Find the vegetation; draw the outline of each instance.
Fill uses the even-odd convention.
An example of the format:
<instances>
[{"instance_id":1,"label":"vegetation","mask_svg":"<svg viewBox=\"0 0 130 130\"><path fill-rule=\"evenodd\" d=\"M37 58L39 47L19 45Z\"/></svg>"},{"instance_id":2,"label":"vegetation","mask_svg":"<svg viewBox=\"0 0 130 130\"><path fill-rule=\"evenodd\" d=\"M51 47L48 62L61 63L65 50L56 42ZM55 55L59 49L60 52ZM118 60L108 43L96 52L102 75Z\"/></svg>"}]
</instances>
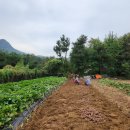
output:
<instances>
[{"instance_id":1,"label":"vegetation","mask_svg":"<svg viewBox=\"0 0 130 130\"><path fill-rule=\"evenodd\" d=\"M107 35L103 41L102 41L98 38L91 38L88 42L87 40L87 36L83 35L80 36L73 44L72 49L70 53L70 57L67 59L67 63L66 70L63 72L66 73L70 72L80 74L81 76L85 74L87 71L87 74L92 74L92 75L97 73L102 74L106 74L110 76L118 76L128 78L130 78L130 33L125 34L122 36L118 37L112 32ZM61 57L62 51L62 46L61 42L63 39L62 38L55 44L57 44L54 48L54 50L59 57L60 61L62 59L62 55ZM65 36L63 34L63 36L65 40ZM64 62L63 65L64 67Z\"/></svg>"},{"instance_id":2,"label":"vegetation","mask_svg":"<svg viewBox=\"0 0 130 130\"><path fill-rule=\"evenodd\" d=\"M45 63L44 68L45 72L50 75L56 75L60 74L63 64L61 60L57 59L51 59L49 60Z\"/></svg>"},{"instance_id":3,"label":"vegetation","mask_svg":"<svg viewBox=\"0 0 130 130\"><path fill-rule=\"evenodd\" d=\"M87 40L87 36L83 35L80 36L73 44L71 52L67 62L69 65L65 67L68 67L68 70L67 68L65 72L66 74L69 69L69 72L76 73L81 74L79 75L84 75L85 72L88 72L88 74L95 74L97 73L102 74L106 74L110 76L119 76L123 77L130 78L130 33L126 34L125 34L122 36L118 37L112 32L107 35L103 41L102 41L98 38L91 38L88 42Z\"/></svg>"},{"instance_id":4,"label":"vegetation","mask_svg":"<svg viewBox=\"0 0 130 130\"><path fill-rule=\"evenodd\" d=\"M70 42L69 38L66 38L65 35L61 35L63 36L59 38L61 39L56 42L56 46L53 47L55 48L53 48L57 55L62 59L66 60L67 53L69 49L70 43Z\"/></svg>"},{"instance_id":5,"label":"vegetation","mask_svg":"<svg viewBox=\"0 0 130 130\"><path fill-rule=\"evenodd\" d=\"M82 35L81 34L80 39L79 37L75 43L73 43L73 46L72 51L70 55L70 59L72 67L72 70L76 73L80 73L78 74L83 75L86 68L86 62L84 61L86 61L85 57L86 59L85 54L85 45L87 38L86 36Z\"/></svg>"},{"instance_id":6,"label":"vegetation","mask_svg":"<svg viewBox=\"0 0 130 130\"><path fill-rule=\"evenodd\" d=\"M64 36L66 35L61 35L63 36L59 38L61 39L56 42L56 46L54 46L53 50L54 50L61 61L62 62L62 66L61 73L66 74L67 72L68 70L69 72L69 67L67 59L67 53L69 49L70 43L70 39L66 37Z\"/></svg>"},{"instance_id":7,"label":"vegetation","mask_svg":"<svg viewBox=\"0 0 130 130\"><path fill-rule=\"evenodd\" d=\"M86 47L86 53L87 65L92 71L91 70L90 74L100 73L98 74L107 74L111 76L120 76L128 78L130 78L130 42L130 33L124 35L118 38L117 36L112 33L111 33L104 39L104 41L99 40L101 39L92 39L89 41L89 45L90 46Z\"/></svg>"},{"instance_id":8,"label":"vegetation","mask_svg":"<svg viewBox=\"0 0 130 130\"><path fill-rule=\"evenodd\" d=\"M109 79L101 79L99 82L106 85L118 88L119 89L125 91L129 96L130 94L130 84L128 83L124 83L117 81Z\"/></svg>"},{"instance_id":9,"label":"vegetation","mask_svg":"<svg viewBox=\"0 0 130 130\"><path fill-rule=\"evenodd\" d=\"M19 63L14 67L10 65L6 65L3 69L0 69L0 83L4 83L9 82L18 81L26 79L32 79L34 78L43 76L43 71L41 71L37 69L29 69L29 68L28 64L27 66L25 66L21 63Z\"/></svg>"},{"instance_id":10,"label":"vegetation","mask_svg":"<svg viewBox=\"0 0 130 130\"><path fill-rule=\"evenodd\" d=\"M57 75L61 74L66 76L69 73L76 73L81 75L81 76L85 74L86 71L88 75L89 74L93 74L92 75L97 73L102 74L106 74L110 76L119 76L123 77L130 78L130 33L124 35L119 37L112 33L109 33L102 42L99 38L91 38L89 41L87 37L88 36L82 35L72 44L72 48L70 51L70 55L71 56L67 57L67 54L69 50L70 43L70 39L64 35L62 35L53 48L56 53L58 57L59 58L51 57L40 57L30 54L21 54L12 53L0 52L0 82L17 81L24 79L29 79L46 75ZM20 67L16 67L19 62L20 64L21 60L23 62L21 66Z\"/></svg>"},{"instance_id":11,"label":"vegetation","mask_svg":"<svg viewBox=\"0 0 130 130\"><path fill-rule=\"evenodd\" d=\"M42 65L45 61L47 57L39 57L32 54L19 54L12 52L13 53L9 53L2 51L0 51L0 68L1 70L4 66L8 65L12 65L11 66L15 67L15 66L19 61L23 60L24 65L28 65L30 69L38 68L42 66Z\"/></svg>"},{"instance_id":12,"label":"vegetation","mask_svg":"<svg viewBox=\"0 0 130 130\"><path fill-rule=\"evenodd\" d=\"M28 54L24 55L13 53L8 53L1 51L0 54L0 83L3 83L17 81L28 79L31 79L39 77L47 76L53 75L48 73L48 70L45 70L47 66L47 64L45 68L45 64L50 60L55 58L49 57L38 57L34 55ZM57 72L56 74L52 74L54 75L58 75Z\"/></svg>"},{"instance_id":13,"label":"vegetation","mask_svg":"<svg viewBox=\"0 0 130 130\"><path fill-rule=\"evenodd\" d=\"M111 76L121 76L126 78L130 78L130 33L124 35L119 37L110 32L102 42L99 38L91 38L88 42L88 36L82 35L72 44L72 48L70 51L70 57L66 57L69 50L70 43L70 39L63 35L59 38L61 39L56 42L56 44L53 48L59 58L51 57L40 57L30 54L25 54L7 53L0 50L0 83L12 82L14 83L1 84L0 87L0 128L7 124L17 116L24 110L30 106L34 101L43 97L43 94L51 88L60 84L66 79L64 78L57 78L52 77L23 81L19 80L30 79L46 76L54 76L58 75L62 76L66 76L70 73L74 73L78 74L82 77L87 71L87 74L97 74L95 73L103 74L107 74ZM125 90L130 96L130 84L122 83L115 81L107 79L103 79L99 82L119 88ZM21 81L16 83L15 81Z\"/></svg>"},{"instance_id":14,"label":"vegetation","mask_svg":"<svg viewBox=\"0 0 130 130\"><path fill-rule=\"evenodd\" d=\"M0 128L7 124L8 124L17 116L26 109L33 103L38 100L38 99L43 98L44 94L48 91L53 87L59 86L61 84L65 81L65 78L51 77L44 77L46 78L41 78L32 80L28 80L17 82L10 83L4 84L0 84Z\"/></svg>"}]
</instances>

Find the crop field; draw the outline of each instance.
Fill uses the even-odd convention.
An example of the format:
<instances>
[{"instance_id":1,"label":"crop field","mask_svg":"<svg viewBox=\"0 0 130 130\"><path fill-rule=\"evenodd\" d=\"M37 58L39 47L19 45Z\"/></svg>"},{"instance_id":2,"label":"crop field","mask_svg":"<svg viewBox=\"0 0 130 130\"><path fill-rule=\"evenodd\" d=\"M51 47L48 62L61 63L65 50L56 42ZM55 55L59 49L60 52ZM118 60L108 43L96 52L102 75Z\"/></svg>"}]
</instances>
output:
<instances>
[{"instance_id":1,"label":"crop field","mask_svg":"<svg viewBox=\"0 0 130 130\"><path fill-rule=\"evenodd\" d=\"M119 89L124 91L126 94L130 95L130 84L128 83L123 82L109 79L102 79L101 78L100 83L110 86L115 87Z\"/></svg>"},{"instance_id":2,"label":"crop field","mask_svg":"<svg viewBox=\"0 0 130 130\"><path fill-rule=\"evenodd\" d=\"M18 82L8 83L4 84L0 84L0 128L1 128L6 125L9 125L10 122L21 113L26 109L33 103L39 99L43 98L45 92L49 91L52 88L61 85L65 80L65 78L63 77L43 77L45 78L41 78L30 80L26 80Z\"/></svg>"},{"instance_id":3,"label":"crop field","mask_svg":"<svg viewBox=\"0 0 130 130\"><path fill-rule=\"evenodd\" d=\"M30 119L21 126L19 126L18 130L129 130L130 126L130 117L129 113L130 109L129 102L130 104L129 96L128 96L121 91L116 88L107 86L108 85L102 85L99 80L93 80L92 82L92 86L85 86L83 81L79 84L81 85L77 85L71 80L72 81L67 80L69 81L67 82L50 96L47 99L40 107L35 110L37 111L32 112ZM106 93L104 95L104 91L101 90L104 89Z\"/></svg>"}]
</instances>

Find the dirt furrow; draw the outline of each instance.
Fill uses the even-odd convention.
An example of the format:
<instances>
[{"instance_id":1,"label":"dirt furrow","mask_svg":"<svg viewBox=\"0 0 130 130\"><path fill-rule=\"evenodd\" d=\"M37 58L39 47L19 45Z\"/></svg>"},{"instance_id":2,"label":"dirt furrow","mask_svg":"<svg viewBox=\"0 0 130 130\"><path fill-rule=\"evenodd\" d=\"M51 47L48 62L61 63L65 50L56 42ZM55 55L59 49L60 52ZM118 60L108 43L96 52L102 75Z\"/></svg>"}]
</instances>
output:
<instances>
[{"instance_id":1,"label":"dirt furrow","mask_svg":"<svg viewBox=\"0 0 130 130\"><path fill-rule=\"evenodd\" d=\"M25 123L23 127L18 130L130 130L130 117L124 114L117 106L117 105L111 102L102 94L96 89L92 86L93 87L87 87L83 84L79 85L75 85L72 81L68 81L68 82L50 96L36 111L32 113L32 116L27 123Z\"/></svg>"}]
</instances>

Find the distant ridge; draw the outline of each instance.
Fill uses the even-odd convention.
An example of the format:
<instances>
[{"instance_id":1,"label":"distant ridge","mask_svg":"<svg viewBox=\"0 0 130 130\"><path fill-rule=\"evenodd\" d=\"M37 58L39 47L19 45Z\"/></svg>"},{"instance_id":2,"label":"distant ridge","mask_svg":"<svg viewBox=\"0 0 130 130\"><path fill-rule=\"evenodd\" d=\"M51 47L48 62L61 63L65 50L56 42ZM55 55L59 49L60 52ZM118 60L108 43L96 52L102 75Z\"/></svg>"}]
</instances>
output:
<instances>
[{"instance_id":1,"label":"distant ridge","mask_svg":"<svg viewBox=\"0 0 130 130\"><path fill-rule=\"evenodd\" d=\"M16 49L12 47L10 43L4 39L0 39L0 50L3 51L10 53L13 52L20 54L24 54L25 53L18 50L16 50Z\"/></svg>"}]
</instances>

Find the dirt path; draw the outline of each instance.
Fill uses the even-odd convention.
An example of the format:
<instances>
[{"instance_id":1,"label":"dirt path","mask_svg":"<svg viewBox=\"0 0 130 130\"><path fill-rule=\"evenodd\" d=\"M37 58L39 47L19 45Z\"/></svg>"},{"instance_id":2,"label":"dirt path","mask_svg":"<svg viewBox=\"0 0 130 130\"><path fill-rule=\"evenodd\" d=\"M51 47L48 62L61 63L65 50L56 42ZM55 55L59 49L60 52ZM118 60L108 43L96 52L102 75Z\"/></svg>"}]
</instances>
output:
<instances>
[{"instance_id":1,"label":"dirt path","mask_svg":"<svg viewBox=\"0 0 130 130\"><path fill-rule=\"evenodd\" d=\"M51 95L45 102L45 103L38 108L32 115L32 116L27 123L25 123L23 127L18 130L130 130L130 119L129 115L125 115L122 111L122 110L118 108L116 104L113 103L108 101L106 97L101 94L97 89L93 87L87 88L86 86L82 85L75 85L70 81L67 83L58 90Z\"/></svg>"}]
</instances>

